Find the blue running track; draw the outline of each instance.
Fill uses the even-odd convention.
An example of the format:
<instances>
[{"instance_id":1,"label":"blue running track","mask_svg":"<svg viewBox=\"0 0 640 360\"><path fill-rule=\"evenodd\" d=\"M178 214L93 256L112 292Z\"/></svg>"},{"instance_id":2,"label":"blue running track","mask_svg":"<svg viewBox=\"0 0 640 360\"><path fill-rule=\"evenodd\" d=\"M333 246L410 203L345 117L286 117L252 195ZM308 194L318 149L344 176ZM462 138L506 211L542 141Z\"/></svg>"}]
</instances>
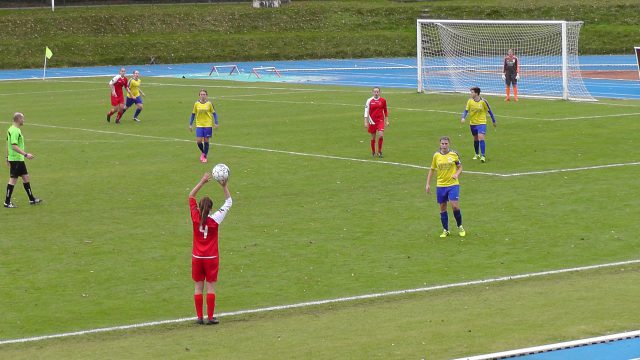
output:
<instances>
[{"instance_id":1,"label":"blue running track","mask_svg":"<svg viewBox=\"0 0 640 360\"><path fill-rule=\"evenodd\" d=\"M205 64L137 65L127 65L127 74L137 68L143 77L164 77L221 79L248 82L275 82L369 87L376 86L391 88L405 88L416 89L417 83L416 58L380 58L371 59L280 61L240 62ZM640 80L585 79L585 85L593 96L597 98L640 99ZM580 62L582 70L618 70L633 71L637 70L635 55L617 55L615 56L580 56ZM102 66L100 67L70 68L55 68L47 69L46 78L92 77L97 76L113 76L118 73L119 66ZM43 78L43 69L29 69L27 70L0 70L0 80L34 79ZM230 65L237 65L241 73L230 75L222 71L220 76L209 76L212 65ZM282 77L263 71L260 79L251 73L252 68L274 66L281 72Z\"/></svg>"}]
</instances>

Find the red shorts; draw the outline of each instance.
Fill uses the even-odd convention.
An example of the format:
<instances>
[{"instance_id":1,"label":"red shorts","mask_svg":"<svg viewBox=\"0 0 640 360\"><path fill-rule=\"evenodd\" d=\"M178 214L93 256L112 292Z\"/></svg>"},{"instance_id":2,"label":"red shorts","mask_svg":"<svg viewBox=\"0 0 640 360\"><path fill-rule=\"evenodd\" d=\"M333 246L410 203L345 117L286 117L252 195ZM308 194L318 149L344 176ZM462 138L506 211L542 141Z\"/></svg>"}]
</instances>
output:
<instances>
[{"instance_id":1,"label":"red shorts","mask_svg":"<svg viewBox=\"0 0 640 360\"><path fill-rule=\"evenodd\" d=\"M377 122L374 124L369 124L368 131L371 134L373 134L377 132L378 131L384 131L385 124L383 119L382 121Z\"/></svg>"},{"instance_id":2,"label":"red shorts","mask_svg":"<svg viewBox=\"0 0 640 360\"><path fill-rule=\"evenodd\" d=\"M204 259L192 257L192 279L197 282L202 281L211 282L215 282L217 281L219 266L219 258L210 258Z\"/></svg>"},{"instance_id":3,"label":"red shorts","mask_svg":"<svg viewBox=\"0 0 640 360\"><path fill-rule=\"evenodd\" d=\"M114 106L118 106L119 104L123 104L125 100L124 99L124 95L116 96L111 95L111 105Z\"/></svg>"}]
</instances>

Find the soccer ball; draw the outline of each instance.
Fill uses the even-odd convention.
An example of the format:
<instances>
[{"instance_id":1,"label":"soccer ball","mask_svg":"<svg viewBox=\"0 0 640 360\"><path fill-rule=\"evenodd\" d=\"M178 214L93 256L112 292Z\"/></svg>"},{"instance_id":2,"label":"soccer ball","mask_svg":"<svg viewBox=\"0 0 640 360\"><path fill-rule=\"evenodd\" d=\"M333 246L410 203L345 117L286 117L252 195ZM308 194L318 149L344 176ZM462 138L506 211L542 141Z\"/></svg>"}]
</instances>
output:
<instances>
[{"instance_id":1,"label":"soccer ball","mask_svg":"<svg viewBox=\"0 0 640 360\"><path fill-rule=\"evenodd\" d=\"M220 183L227 181L230 175L230 170L227 165L223 164L218 164L213 167L212 172L213 179Z\"/></svg>"}]
</instances>

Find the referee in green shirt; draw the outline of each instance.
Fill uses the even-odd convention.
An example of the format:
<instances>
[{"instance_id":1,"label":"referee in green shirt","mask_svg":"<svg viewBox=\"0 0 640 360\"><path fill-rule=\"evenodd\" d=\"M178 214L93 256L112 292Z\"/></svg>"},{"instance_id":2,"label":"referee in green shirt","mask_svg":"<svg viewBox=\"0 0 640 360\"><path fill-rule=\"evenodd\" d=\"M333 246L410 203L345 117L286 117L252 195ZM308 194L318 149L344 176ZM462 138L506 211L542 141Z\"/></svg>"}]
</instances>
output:
<instances>
[{"instance_id":1,"label":"referee in green shirt","mask_svg":"<svg viewBox=\"0 0 640 360\"><path fill-rule=\"evenodd\" d=\"M29 199L29 203L32 205L40 204L42 200L33 196L29 181L29 177L25 162L25 158L32 160L34 155L25 151L24 139L20 129L24 123L24 115L18 112L14 114L12 126L7 130L7 162L10 168L10 177L7 187L6 196L4 204L4 208L16 208L17 206L11 202L11 198L14 187L17 182L18 177L22 177L24 187Z\"/></svg>"}]
</instances>

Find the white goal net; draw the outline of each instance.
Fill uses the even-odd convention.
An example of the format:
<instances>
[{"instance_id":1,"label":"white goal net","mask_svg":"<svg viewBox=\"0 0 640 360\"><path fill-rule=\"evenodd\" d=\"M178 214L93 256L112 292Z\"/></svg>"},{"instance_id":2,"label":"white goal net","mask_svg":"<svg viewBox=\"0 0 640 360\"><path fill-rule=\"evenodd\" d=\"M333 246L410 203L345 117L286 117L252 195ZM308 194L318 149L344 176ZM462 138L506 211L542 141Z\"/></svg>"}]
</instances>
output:
<instances>
[{"instance_id":1,"label":"white goal net","mask_svg":"<svg viewBox=\"0 0 640 360\"><path fill-rule=\"evenodd\" d=\"M505 83L502 78L504 59L509 49L513 49L520 63L518 86L520 97L538 97L588 101L596 100L590 95L582 79L578 55L578 40L582 22L554 21L495 21L473 20L428 20L418 19L417 24L417 46L418 92L468 92L470 87L477 86L481 88L483 94L504 95L505 91Z\"/></svg>"}]
</instances>

